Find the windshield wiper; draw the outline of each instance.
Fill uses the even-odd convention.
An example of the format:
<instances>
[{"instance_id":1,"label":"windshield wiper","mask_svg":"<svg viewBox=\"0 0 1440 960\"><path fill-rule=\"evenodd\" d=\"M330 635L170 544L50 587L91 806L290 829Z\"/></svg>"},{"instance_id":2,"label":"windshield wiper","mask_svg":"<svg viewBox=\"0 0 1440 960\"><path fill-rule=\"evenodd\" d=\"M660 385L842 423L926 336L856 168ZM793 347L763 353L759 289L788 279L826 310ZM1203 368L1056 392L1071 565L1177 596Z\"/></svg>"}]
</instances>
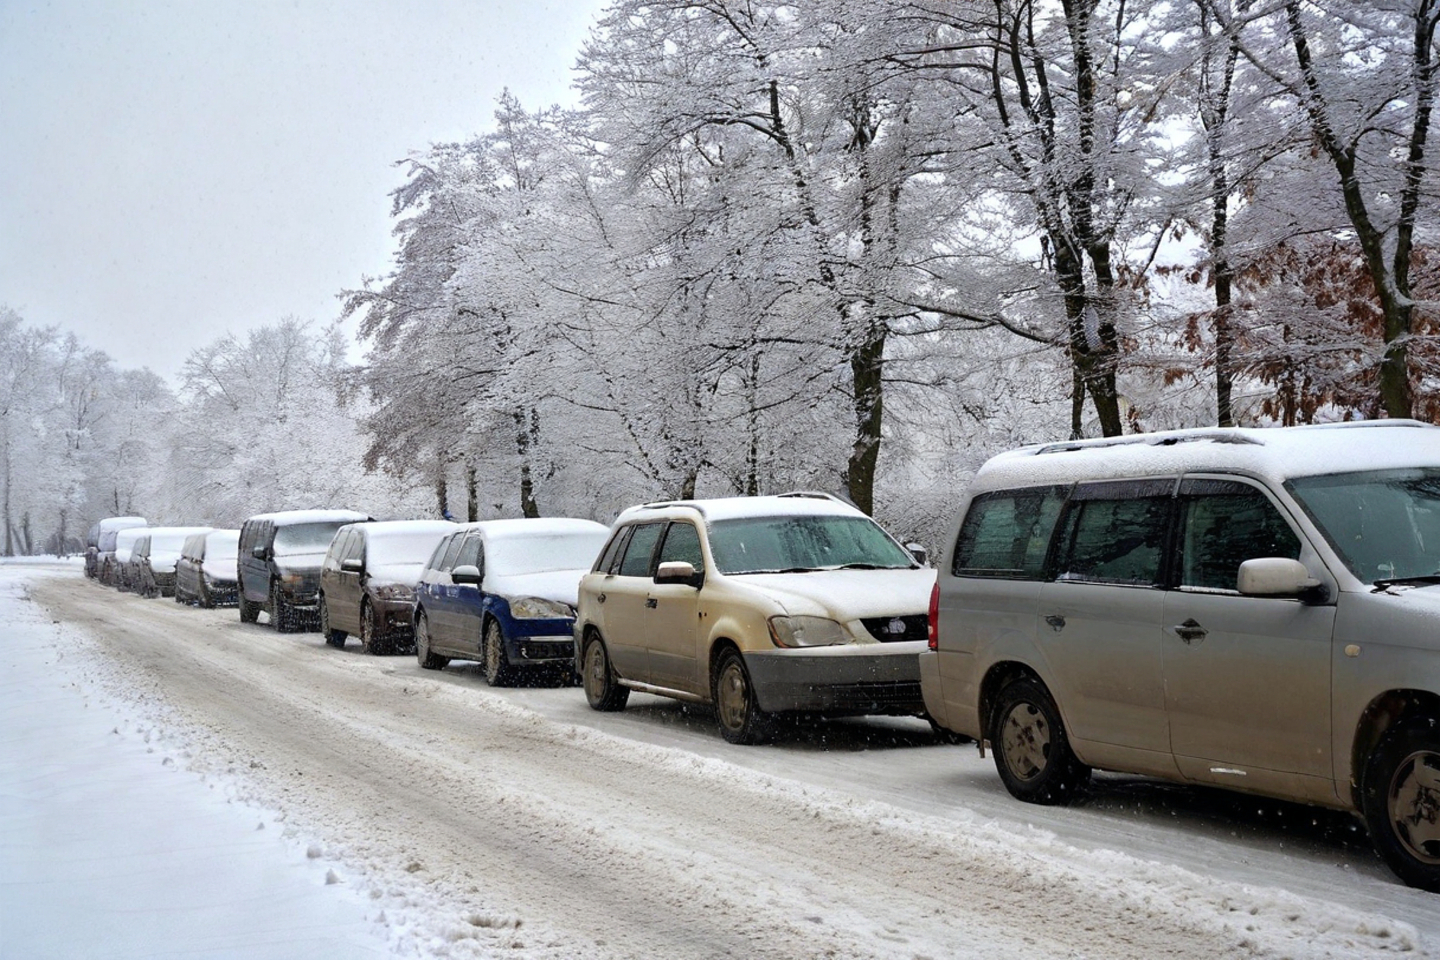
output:
<instances>
[{"instance_id":1,"label":"windshield wiper","mask_svg":"<svg viewBox=\"0 0 1440 960\"><path fill-rule=\"evenodd\" d=\"M1372 582L1372 593L1384 592L1389 586L1404 585L1414 585L1418 586L1431 585L1440 585L1440 573L1435 574L1381 579Z\"/></svg>"},{"instance_id":2,"label":"windshield wiper","mask_svg":"<svg viewBox=\"0 0 1440 960\"><path fill-rule=\"evenodd\" d=\"M782 574L812 572L818 572L821 568L802 566L794 567L766 569L747 570L735 575L764 574Z\"/></svg>"},{"instance_id":3,"label":"windshield wiper","mask_svg":"<svg viewBox=\"0 0 1440 960\"><path fill-rule=\"evenodd\" d=\"M851 569L858 570L906 569L889 565L865 562L854 562L840 565L826 569L847 570Z\"/></svg>"}]
</instances>

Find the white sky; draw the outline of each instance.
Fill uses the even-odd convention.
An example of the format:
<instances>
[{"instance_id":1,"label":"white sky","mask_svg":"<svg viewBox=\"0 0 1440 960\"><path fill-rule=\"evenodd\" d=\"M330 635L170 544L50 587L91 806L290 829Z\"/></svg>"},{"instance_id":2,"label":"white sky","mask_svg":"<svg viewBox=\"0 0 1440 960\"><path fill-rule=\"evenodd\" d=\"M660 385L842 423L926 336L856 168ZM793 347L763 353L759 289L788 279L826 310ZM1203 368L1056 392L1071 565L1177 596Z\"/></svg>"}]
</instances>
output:
<instances>
[{"instance_id":1,"label":"white sky","mask_svg":"<svg viewBox=\"0 0 1440 960\"><path fill-rule=\"evenodd\" d=\"M113 0L0 0L0 301L33 325L60 325L128 367L146 366L173 379L191 351L230 331L237 333L293 315L323 323L339 316L337 294L391 268L390 192L405 179L393 162L433 142L460 139L488 128L497 98L507 85L528 108L573 103L570 69L604 0L235 0L124 2Z\"/></svg>"}]
</instances>

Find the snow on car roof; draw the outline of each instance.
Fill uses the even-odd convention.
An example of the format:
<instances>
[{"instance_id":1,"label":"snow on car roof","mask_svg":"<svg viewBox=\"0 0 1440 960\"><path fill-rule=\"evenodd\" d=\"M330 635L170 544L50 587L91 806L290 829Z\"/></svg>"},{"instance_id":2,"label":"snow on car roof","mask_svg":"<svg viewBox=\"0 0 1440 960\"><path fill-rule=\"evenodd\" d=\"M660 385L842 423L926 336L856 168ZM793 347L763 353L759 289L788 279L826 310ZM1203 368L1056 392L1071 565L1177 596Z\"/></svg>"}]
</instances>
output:
<instances>
[{"instance_id":1,"label":"snow on car roof","mask_svg":"<svg viewBox=\"0 0 1440 960\"><path fill-rule=\"evenodd\" d=\"M368 536L382 538L405 536L417 534L433 534L440 536L457 529L458 525L452 521L440 520L399 520L397 521L372 521L355 523L346 526L365 529Z\"/></svg>"},{"instance_id":2,"label":"snow on car roof","mask_svg":"<svg viewBox=\"0 0 1440 960\"><path fill-rule=\"evenodd\" d=\"M699 514L708 522L722 520L757 517L801 515L806 516L819 515L866 516L863 512L836 497L822 493L798 492L778 495L668 501L640 505L626 509L616 519L617 524L643 517L666 518Z\"/></svg>"},{"instance_id":3,"label":"snow on car roof","mask_svg":"<svg viewBox=\"0 0 1440 960\"><path fill-rule=\"evenodd\" d=\"M370 520L368 515L350 510L299 510L281 511L254 515L246 521L267 520L286 523L311 523L337 521L357 522Z\"/></svg>"},{"instance_id":4,"label":"snow on car roof","mask_svg":"<svg viewBox=\"0 0 1440 960\"><path fill-rule=\"evenodd\" d=\"M187 537L194 534L211 532L214 528L206 526L158 526L148 528L146 532L153 536L173 536L178 535Z\"/></svg>"},{"instance_id":5,"label":"snow on car roof","mask_svg":"<svg viewBox=\"0 0 1440 960\"><path fill-rule=\"evenodd\" d=\"M979 470L968 493L973 494L1004 487L1066 484L1082 480L1117 479L1210 471L1245 474L1280 482L1288 478L1360 470L1380 470L1422 465L1440 466L1440 427L1411 420L1395 419L1274 428L1206 428L1032 445L996 455Z\"/></svg>"},{"instance_id":6,"label":"snow on car roof","mask_svg":"<svg viewBox=\"0 0 1440 960\"><path fill-rule=\"evenodd\" d=\"M133 527L120 530L117 534L116 541L117 548L123 544L128 547L133 547L134 543L141 537L149 534L151 528L147 527Z\"/></svg>"},{"instance_id":7,"label":"snow on car roof","mask_svg":"<svg viewBox=\"0 0 1440 960\"><path fill-rule=\"evenodd\" d=\"M604 532L607 527L594 521L572 518L517 518L496 520L480 521L463 525L465 529L478 529L487 540L506 538L552 536L585 533L592 533L597 529Z\"/></svg>"},{"instance_id":8,"label":"snow on car roof","mask_svg":"<svg viewBox=\"0 0 1440 960\"><path fill-rule=\"evenodd\" d=\"M102 519L99 523L99 532L117 531L123 529L147 525L148 521L144 517L134 516L112 517Z\"/></svg>"}]
</instances>

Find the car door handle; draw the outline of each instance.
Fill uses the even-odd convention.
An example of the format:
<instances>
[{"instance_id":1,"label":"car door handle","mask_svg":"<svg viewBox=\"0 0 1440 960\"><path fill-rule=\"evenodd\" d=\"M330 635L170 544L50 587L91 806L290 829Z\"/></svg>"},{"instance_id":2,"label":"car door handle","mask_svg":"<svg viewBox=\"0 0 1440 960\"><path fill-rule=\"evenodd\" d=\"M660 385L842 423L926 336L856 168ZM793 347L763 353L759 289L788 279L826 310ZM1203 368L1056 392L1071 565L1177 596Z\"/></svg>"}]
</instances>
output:
<instances>
[{"instance_id":1,"label":"car door handle","mask_svg":"<svg viewBox=\"0 0 1440 960\"><path fill-rule=\"evenodd\" d=\"M597 602L603 604L606 600L606 594L602 592L602 593L598 594L597 598Z\"/></svg>"},{"instance_id":2,"label":"car door handle","mask_svg":"<svg viewBox=\"0 0 1440 960\"><path fill-rule=\"evenodd\" d=\"M652 609L657 607L657 598L647 598L645 606Z\"/></svg>"},{"instance_id":3,"label":"car door handle","mask_svg":"<svg viewBox=\"0 0 1440 960\"><path fill-rule=\"evenodd\" d=\"M1066 625L1066 621L1064 617L1059 615L1050 615L1045 618L1047 624L1051 626L1057 632L1063 629Z\"/></svg>"},{"instance_id":4,"label":"car door handle","mask_svg":"<svg viewBox=\"0 0 1440 960\"><path fill-rule=\"evenodd\" d=\"M1189 644L1199 640L1203 640L1208 633L1197 621L1192 618L1171 628L1185 643Z\"/></svg>"}]
</instances>

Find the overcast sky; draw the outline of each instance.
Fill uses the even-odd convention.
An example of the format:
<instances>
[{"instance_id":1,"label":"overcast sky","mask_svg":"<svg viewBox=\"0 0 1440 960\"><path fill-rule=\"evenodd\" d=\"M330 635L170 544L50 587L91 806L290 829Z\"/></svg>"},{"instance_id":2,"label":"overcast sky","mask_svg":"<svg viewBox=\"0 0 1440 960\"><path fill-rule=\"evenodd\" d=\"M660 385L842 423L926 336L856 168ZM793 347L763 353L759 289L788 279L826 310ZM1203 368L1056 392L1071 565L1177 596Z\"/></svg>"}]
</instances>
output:
<instances>
[{"instance_id":1,"label":"overcast sky","mask_svg":"<svg viewBox=\"0 0 1440 960\"><path fill-rule=\"evenodd\" d=\"M572 102L571 67L604 0L235 0L124 2L114 0L0 0L0 300L30 323L70 329L126 367L146 366L173 379L191 351L230 331L237 333L293 315L323 323L339 316L338 292L388 270L393 247L388 193L404 180L394 162L432 142L460 139L488 128L497 98L507 85L528 108Z\"/></svg>"}]
</instances>

